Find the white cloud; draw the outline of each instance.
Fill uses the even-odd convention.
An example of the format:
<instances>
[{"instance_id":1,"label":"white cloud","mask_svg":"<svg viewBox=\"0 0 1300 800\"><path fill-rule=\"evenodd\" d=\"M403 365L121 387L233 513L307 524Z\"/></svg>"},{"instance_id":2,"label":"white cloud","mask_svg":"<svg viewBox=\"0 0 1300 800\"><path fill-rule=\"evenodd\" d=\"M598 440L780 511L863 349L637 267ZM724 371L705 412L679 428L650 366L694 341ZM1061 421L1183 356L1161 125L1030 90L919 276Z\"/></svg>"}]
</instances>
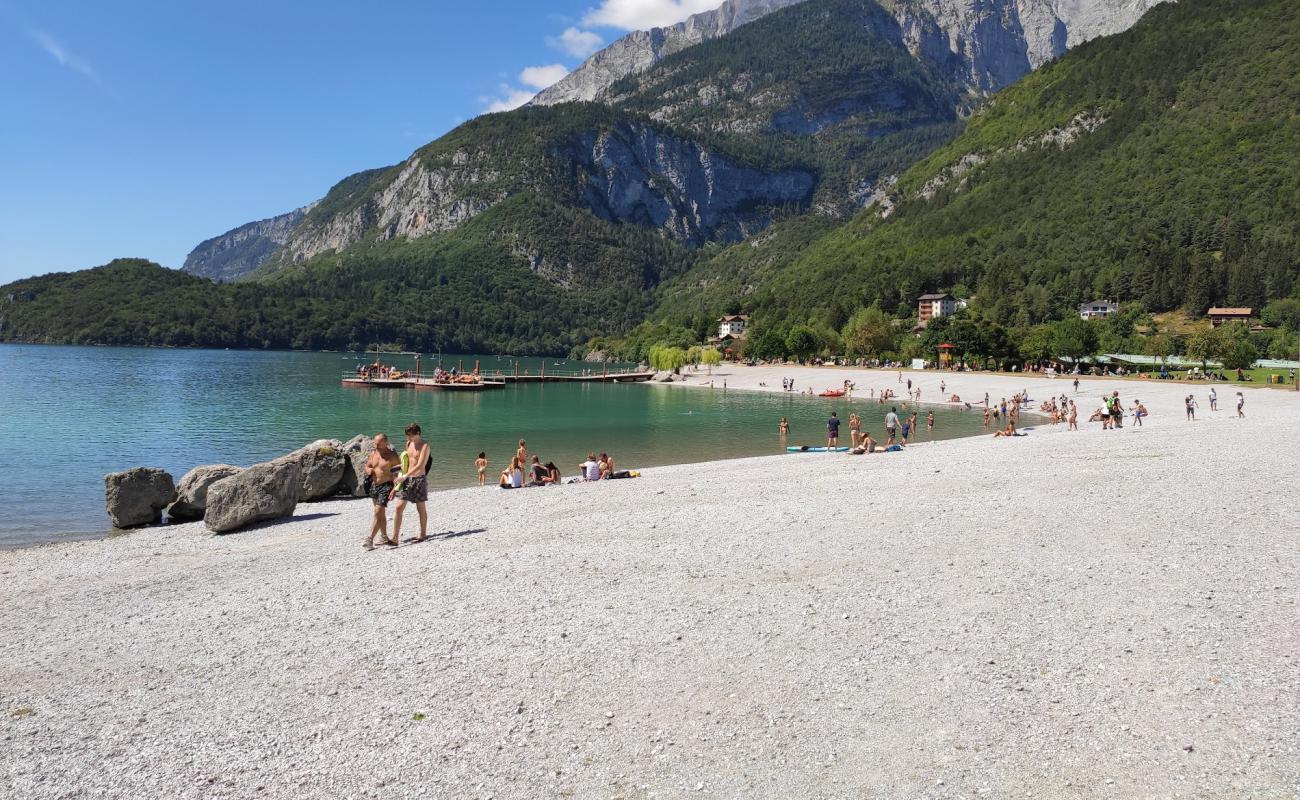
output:
<instances>
[{"instance_id":1,"label":"white cloud","mask_svg":"<svg viewBox=\"0 0 1300 800\"><path fill-rule=\"evenodd\" d=\"M519 73L519 80L527 86L540 90L550 87L568 74L569 70L563 64L550 64L552 65L526 67Z\"/></svg>"},{"instance_id":2,"label":"white cloud","mask_svg":"<svg viewBox=\"0 0 1300 800\"><path fill-rule=\"evenodd\" d=\"M601 5L588 11L582 20L585 26L599 26L619 28L625 30L638 30L675 24L694 14L714 9L721 5L721 0L602 0Z\"/></svg>"},{"instance_id":3,"label":"white cloud","mask_svg":"<svg viewBox=\"0 0 1300 800\"><path fill-rule=\"evenodd\" d=\"M548 37L546 41L549 46L576 58L585 58L600 49L604 42L603 38L598 34L575 27L569 27L557 37Z\"/></svg>"},{"instance_id":4,"label":"white cloud","mask_svg":"<svg viewBox=\"0 0 1300 800\"><path fill-rule=\"evenodd\" d=\"M518 74L518 81L529 88L521 88L509 83L500 83L497 96L483 96L479 98L487 113L509 111L524 105L535 96L536 92L552 85L568 74L568 69L563 64L552 64L526 67Z\"/></svg>"},{"instance_id":5,"label":"white cloud","mask_svg":"<svg viewBox=\"0 0 1300 800\"><path fill-rule=\"evenodd\" d=\"M500 84L499 89L499 96L480 96L480 100L484 105L485 112L490 113L508 111L518 108L526 103L534 97L535 92L515 87L508 84Z\"/></svg>"},{"instance_id":6,"label":"white cloud","mask_svg":"<svg viewBox=\"0 0 1300 800\"><path fill-rule=\"evenodd\" d=\"M86 61L72 52L58 40L48 33L37 30L26 31L29 38L61 65L75 71L98 85L102 85L102 80L96 70Z\"/></svg>"}]
</instances>

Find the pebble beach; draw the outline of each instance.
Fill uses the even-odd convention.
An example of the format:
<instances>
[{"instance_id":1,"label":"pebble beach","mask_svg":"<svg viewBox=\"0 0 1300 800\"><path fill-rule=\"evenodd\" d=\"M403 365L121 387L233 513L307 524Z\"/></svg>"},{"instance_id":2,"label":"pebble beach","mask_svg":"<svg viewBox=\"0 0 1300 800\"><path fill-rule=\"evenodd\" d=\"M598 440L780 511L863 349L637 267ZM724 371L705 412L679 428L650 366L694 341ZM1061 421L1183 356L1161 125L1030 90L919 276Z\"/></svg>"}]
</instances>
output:
<instances>
[{"instance_id":1,"label":"pebble beach","mask_svg":"<svg viewBox=\"0 0 1300 800\"><path fill-rule=\"evenodd\" d=\"M1246 387L1246 420L1235 419L1235 386L1218 384L1219 412L1206 402L1207 385L1085 378L1077 397L1068 378L903 372L936 401L940 382L971 403L1028 389L1033 404L1064 392L1079 402L1080 432L1026 418L1027 437L1005 440L986 436L918 445L890 455L804 454L646 469L640 479L514 492L473 488L431 495L429 542L364 552L368 501L299 504L294 519L218 537L198 523L146 529L113 538L0 552L0 798L680 798L1293 798L1300 795L1300 393ZM818 391L856 381L855 400L824 402L843 419L875 387L905 391L893 371L731 366L672 385L630 386L627 391L778 391L783 377ZM1144 427L1107 431L1084 421L1110 389L1151 409ZM1185 422L1182 397L1199 397L1198 422ZM412 508L403 537L416 533Z\"/></svg>"}]
</instances>

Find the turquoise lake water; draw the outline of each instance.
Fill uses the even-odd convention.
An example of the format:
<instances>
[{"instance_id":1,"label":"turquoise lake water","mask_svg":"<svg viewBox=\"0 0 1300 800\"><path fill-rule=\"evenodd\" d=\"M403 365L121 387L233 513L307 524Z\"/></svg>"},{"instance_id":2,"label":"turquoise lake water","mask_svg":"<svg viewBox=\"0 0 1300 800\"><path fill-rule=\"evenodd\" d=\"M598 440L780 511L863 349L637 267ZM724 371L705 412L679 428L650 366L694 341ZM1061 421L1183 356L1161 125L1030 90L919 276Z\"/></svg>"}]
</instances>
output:
<instances>
[{"instance_id":1,"label":"turquoise lake water","mask_svg":"<svg viewBox=\"0 0 1300 800\"><path fill-rule=\"evenodd\" d=\"M277 456L314 440L385 431L398 442L407 422L420 422L435 451L430 483L437 488L471 486L475 481L474 458L485 450L495 471L508 463L519 438L527 438L529 451L556 463L567 478L590 450L609 452L623 469L782 453L786 444L777 434L778 419L786 415L793 426L789 444L823 443L826 419L832 409L844 420L856 409L877 436L883 428L883 410L872 400L849 401L736 391L689 389L638 384L534 384L469 394L426 391L342 388L339 377L362 357L338 353L223 351L0 345L0 472L4 477L5 502L0 503L0 548L110 534L104 507L102 475L134 466L161 466L178 479L189 467L211 463L249 464ZM937 408L936 439L983 433L979 415ZM446 366L481 358L484 370L511 370L516 360L457 355L443 358ZM545 360L549 370L583 368L582 364ZM539 370L541 359L521 359L521 369ZM404 367L414 362L398 355L387 360ZM422 363L427 371L438 358L426 355Z\"/></svg>"}]
</instances>

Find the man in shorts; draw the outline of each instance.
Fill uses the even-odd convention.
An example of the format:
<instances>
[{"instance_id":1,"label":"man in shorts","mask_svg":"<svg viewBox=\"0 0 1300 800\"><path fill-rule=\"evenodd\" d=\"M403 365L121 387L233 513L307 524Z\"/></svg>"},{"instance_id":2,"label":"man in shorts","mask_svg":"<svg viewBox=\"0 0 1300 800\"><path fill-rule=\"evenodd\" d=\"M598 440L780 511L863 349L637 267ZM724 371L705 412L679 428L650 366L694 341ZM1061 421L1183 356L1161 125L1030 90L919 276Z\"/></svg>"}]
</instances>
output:
<instances>
[{"instance_id":1,"label":"man in shorts","mask_svg":"<svg viewBox=\"0 0 1300 800\"><path fill-rule=\"evenodd\" d=\"M885 422L885 426L887 437L886 447L891 446L895 444L897 432L899 425L899 419L896 407L891 407L891 411L886 415Z\"/></svg>"},{"instance_id":2,"label":"man in shorts","mask_svg":"<svg viewBox=\"0 0 1300 800\"><path fill-rule=\"evenodd\" d=\"M840 423L836 412L832 411L827 424L828 437L827 450L832 452L838 445L838 438Z\"/></svg>"},{"instance_id":3,"label":"man in shorts","mask_svg":"<svg viewBox=\"0 0 1300 800\"><path fill-rule=\"evenodd\" d=\"M376 433L374 440L375 449L370 455L364 468L367 493L372 500L373 512L372 524L369 537L363 547L367 550L373 550L375 535L379 535L382 542L391 547L396 547L398 543L395 539L389 539L387 535L386 509L394 487L394 478L400 471L400 458L398 453L391 448L386 433Z\"/></svg>"},{"instance_id":4,"label":"man in shorts","mask_svg":"<svg viewBox=\"0 0 1300 800\"><path fill-rule=\"evenodd\" d=\"M422 439L422 431L418 424L412 423L406 427L405 432L407 440L406 454L408 467L406 475L401 479L401 487L392 493L398 500L394 517L394 542L400 542L400 533L405 509L408 503L414 503L417 509L420 527L420 532L416 542L423 542L427 537L427 472L430 455L429 444Z\"/></svg>"}]
</instances>

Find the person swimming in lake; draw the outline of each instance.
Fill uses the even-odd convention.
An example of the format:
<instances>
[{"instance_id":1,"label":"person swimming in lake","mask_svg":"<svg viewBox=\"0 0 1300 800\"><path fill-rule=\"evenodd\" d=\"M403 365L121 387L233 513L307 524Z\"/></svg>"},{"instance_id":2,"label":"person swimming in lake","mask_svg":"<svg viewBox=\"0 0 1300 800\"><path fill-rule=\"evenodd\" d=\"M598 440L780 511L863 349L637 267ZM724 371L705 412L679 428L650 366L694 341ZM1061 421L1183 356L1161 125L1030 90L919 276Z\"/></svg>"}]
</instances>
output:
<instances>
[{"instance_id":1,"label":"person swimming in lake","mask_svg":"<svg viewBox=\"0 0 1300 800\"><path fill-rule=\"evenodd\" d=\"M779 424L779 435L783 437L787 437L790 431L790 426L786 417L781 417Z\"/></svg>"},{"instance_id":2,"label":"person swimming in lake","mask_svg":"<svg viewBox=\"0 0 1300 800\"><path fill-rule=\"evenodd\" d=\"M485 486L485 477L489 462L484 451L479 453L475 463L477 474L478 486Z\"/></svg>"},{"instance_id":3,"label":"person swimming in lake","mask_svg":"<svg viewBox=\"0 0 1300 800\"><path fill-rule=\"evenodd\" d=\"M927 427L929 435L932 437L934 432L935 424L935 419L933 411L929 411L927 415Z\"/></svg>"}]
</instances>

